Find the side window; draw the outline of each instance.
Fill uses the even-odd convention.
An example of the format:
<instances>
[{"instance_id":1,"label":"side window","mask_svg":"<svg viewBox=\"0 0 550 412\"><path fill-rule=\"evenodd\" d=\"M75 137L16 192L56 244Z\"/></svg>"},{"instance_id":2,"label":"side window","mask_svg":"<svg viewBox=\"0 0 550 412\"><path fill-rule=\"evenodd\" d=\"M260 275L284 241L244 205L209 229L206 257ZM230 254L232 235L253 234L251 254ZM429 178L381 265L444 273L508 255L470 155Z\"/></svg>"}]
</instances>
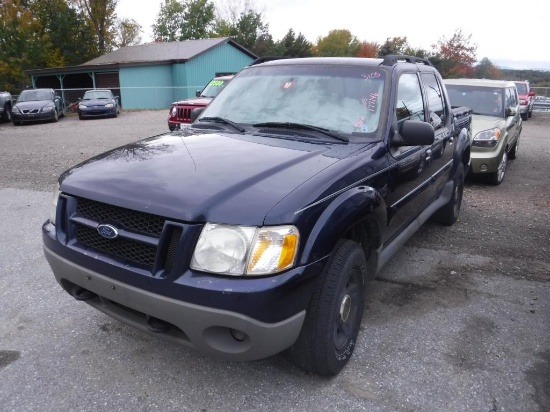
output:
<instances>
[{"instance_id":1,"label":"side window","mask_svg":"<svg viewBox=\"0 0 550 412\"><path fill-rule=\"evenodd\" d=\"M518 97L517 90L515 89L509 89L511 90L512 100L511 99L512 103L511 106L517 106L518 102Z\"/></svg>"},{"instance_id":2,"label":"side window","mask_svg":"<svg viewBox=\"0 0 550 412\"><path fill-rule=\"evenodd\" d=\"M445 125L445 109L442 90L434 74L430 73L425 73L421 75L425 84L427 95L430 122L436 131L438 129Z\"/></svg>"},{"instance_id":3,"label":"side window","mask_svg":"<svg viewBox=\"0 0 550 412\"><path fill-rule=\"evenodd\" d=\"M425 119L421 87L417 75L412 73L406 73L401 76L398 83L396 110L397 121L407 120L424 121Z\"/></svg>"}]
</instances>

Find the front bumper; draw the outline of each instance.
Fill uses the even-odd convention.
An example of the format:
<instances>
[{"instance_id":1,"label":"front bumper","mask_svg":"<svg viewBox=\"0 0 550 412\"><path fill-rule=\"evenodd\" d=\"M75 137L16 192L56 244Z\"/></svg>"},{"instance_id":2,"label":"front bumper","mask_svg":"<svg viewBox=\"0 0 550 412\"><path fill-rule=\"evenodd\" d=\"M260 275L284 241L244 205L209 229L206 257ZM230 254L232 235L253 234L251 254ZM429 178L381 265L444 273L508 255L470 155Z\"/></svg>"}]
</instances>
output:
<instances>
[{"instance_id":1,"label":"front bumper","mask_svg":"<svg viewBox=\"0 0 550 412\"><path fill-rule=\"evenodd\" d=\"M196 349L209 355L228 360L245 361L265 358L280 352L292 345L300 334L316 273L321 271L324 260L305 267L298 267L279 276L249 279L227 277L222 280L187 271L175 279L160 279L141 275L125 267L127 281L111 275L120 270L92 253L76 253L55 239L55 228L47 222L43 227L44 252L57 281L69 294L118 320L147 333ZM150 322L152 318L165 326L164 330L152 330Z\"/></svg>"},{"instance_id":2,"label":"front bumper","mask_svg":"<svg viewBox=\"0 0 550 412\"><path fill-rule=\"evenodd\" d=\"M470 172L476 174L485 174L497 172L505 148L504 141L500 141L495 147L486 147L472 146L471 153L471 163ZM486 164L486 169L481 167Z\"/></svg>"},{"instance_id":3,"label":"front bumper","mask_svg":"<svg viewBox=\"0 0 550 412\"><path fill-rule=\"evenodd\" d=\"M49 112L44 112L24 114L17 112L12 112L12 121L22 123L39 121L52 120L55 118L55 111Z\"/></svg>"},{"instance_id":4,"label":"front bumper","mask_svg":"<svg viewBox=\"0 0 550 412\"><path fill-rule=\"evenodd\" d=\"M112 116L116 115L117 111L117 110L116 106L112 108L97 108L84 110L80 109L78 111L80 117L101 117Z\"/></svg>"}]
</instances>

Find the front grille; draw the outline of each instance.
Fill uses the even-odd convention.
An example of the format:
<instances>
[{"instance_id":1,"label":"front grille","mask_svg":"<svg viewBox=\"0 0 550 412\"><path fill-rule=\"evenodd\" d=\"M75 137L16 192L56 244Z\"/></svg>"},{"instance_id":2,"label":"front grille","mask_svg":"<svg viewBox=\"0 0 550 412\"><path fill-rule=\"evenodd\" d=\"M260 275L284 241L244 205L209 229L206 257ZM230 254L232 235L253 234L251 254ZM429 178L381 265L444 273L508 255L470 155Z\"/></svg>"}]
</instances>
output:
<instances>
[{"instance_id":1,"label":"front grille","mask_svg":"<svg viewBox=\"0 0 550 412\"><path fill-rule=\"evenodd\" d=\"M145 234L159 238L163 230L165 219L159 216L137 211L127 209L82 198L77 198L77 207L76 211L84 217L102 223L111 221L116 223L119 228L123 227L125 230L137 233Z\"/></svg>"},{"instance_id":2,"label":"front grille","mask_svg":"<svg viewBox=\"0 0 550 412\"><path fill-rule=\"evenodd\" d=\"M179 121L188 122L188 124L191 120L191 112L193 108L194 107L177 107L177 118Z\"/></svg>"},{"instance_id":3,"label":"front grille","mask_svg":"<svg viewBox=\"0 0 550 412\"><path fill-rule=\"evenodd\" d=\"M98 250L104 253L135 262L148 267L150 270L153 266L155 261L156 247L148 245L128 239L120 237L113 239L108 239L100 236L96 230L82 225L77 225L76 232L76 237L79 242L87 246Z\"/></svg>"},{"instance_id":4,"label":"front grille","mask_svg":"<svg viewBox=\"0 0 550 412\"><path fill-rule=\"evenodd\" d=\"M165 218L160 216L123 208L83 198L76 197L76 206L72 207L73 212L69 212L77 247L84 247L93 249L102 254L123 260L123 264L131 263L151 272L164 270L168 272L172 270L177 257L177 249L184 232L184 227L178 222L167 222ZM98 224L108 223L120 230L118 236L112 239L106 238L100 235L97 230Z\"/></svg>"},{"instance_id":5,"label":"front grille","mask_svg":"<svg viewBox=\"0 0 550 412\"><path fill-rule=\"evenodd\" d=\"M171 238L166 256L165 262L165 268L168 272L172 270L174 261L176 257L176 253L180 238L181 238L183 230L181 227L177 226L172 229L172 233Z\"/></svg>"}]
</instances>

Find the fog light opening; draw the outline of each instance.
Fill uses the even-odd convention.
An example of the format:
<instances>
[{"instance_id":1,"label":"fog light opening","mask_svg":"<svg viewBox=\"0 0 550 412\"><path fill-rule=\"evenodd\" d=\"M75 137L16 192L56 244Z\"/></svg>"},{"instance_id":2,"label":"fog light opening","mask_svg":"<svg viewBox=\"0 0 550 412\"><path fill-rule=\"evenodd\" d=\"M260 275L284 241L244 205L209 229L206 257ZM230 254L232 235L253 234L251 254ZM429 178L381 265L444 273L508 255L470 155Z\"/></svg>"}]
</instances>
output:
<instances>
[{"instance_id":1,"label":"fog light opening","mask_svg":"<svg viewBox=\"0 0 550 412\"><path fill-rule=\"evenodd\" d=\"M233 338L237 341L242 342L246 339L247 335L243 332L235 329L230 329L230 333Z\"/></svg>"},{"instance_id":2,"label":"fog light opening","mask_svg":"<svg viewBox=\"0 0 550 412\"><path fill-rule=\"evenodd\" d=\"M480 166L480 170L483 172L484 172L488 170L488 166L487 164L483 164Z\"/></svg>"}]
</instances>

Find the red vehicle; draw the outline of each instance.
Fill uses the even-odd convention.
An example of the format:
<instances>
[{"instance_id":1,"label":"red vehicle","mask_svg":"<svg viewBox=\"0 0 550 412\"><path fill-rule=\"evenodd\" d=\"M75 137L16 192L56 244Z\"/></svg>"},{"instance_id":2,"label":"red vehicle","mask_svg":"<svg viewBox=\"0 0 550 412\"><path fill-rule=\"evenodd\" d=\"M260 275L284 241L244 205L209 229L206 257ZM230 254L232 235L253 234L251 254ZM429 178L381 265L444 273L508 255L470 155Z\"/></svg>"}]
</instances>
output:
<instances>
[{"instance_id":1,"label":"red vehicle","mask_svg":"<svg viewBox=\"0 0 550 412\"><path fill-rule=\"evenodd\" d=\"M233 75L217 76L211 80L202 91L197 91L195 99L187 99L175 102L171 104L169 111L168 126L171 131L181 127L182 124L191 124L191 111L196 108L206 107L212 100L225 86L233 77Z\"/></svg>"},{"instance_id":2,"label":"red vehicle","mask_svg":"<svg viewBox=\"0 0 550 412\"><path fill-rule=\"evenodd\" d=\"M535 92L532 91L530 87L529 81L525 80L526 81L515 81L516 86L518 93L519 100L520 106L520 113L523 120L525 121L532 116L533 107L535 99Z\"/></svg>"}]
</instances>

